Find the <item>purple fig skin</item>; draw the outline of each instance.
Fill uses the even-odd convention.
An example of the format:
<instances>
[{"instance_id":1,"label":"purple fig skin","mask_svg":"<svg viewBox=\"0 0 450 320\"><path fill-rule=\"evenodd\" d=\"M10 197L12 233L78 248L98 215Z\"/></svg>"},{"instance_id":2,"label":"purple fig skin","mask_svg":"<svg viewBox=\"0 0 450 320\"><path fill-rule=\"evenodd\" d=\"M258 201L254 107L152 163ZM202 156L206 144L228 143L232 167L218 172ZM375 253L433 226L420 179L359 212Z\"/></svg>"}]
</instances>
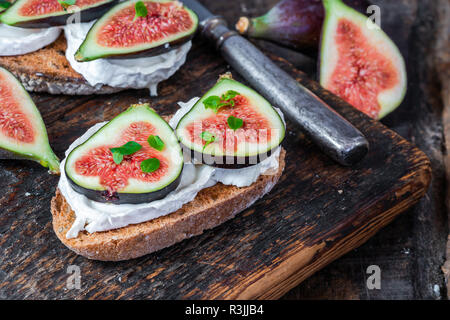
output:
<instances>
[{"instance_id":1,"label":"purple fig skin","mask_svg":"<svg viewBox=\"0 0 450 320\"><path fill-rule=\"evenodd\" d=\"M324 20L325 13L323 5L321 0L282 0L265 14L259 17L253 18L242 17L236 25L236 29L242 34L254 38L258 38L271 41L296 50L305 52L309 54L316 53L319 46L322 25ZM345 3L359 11L365 13L367 8L370 4L365 0L346 0Z\"/></svg>"}]
</instances>

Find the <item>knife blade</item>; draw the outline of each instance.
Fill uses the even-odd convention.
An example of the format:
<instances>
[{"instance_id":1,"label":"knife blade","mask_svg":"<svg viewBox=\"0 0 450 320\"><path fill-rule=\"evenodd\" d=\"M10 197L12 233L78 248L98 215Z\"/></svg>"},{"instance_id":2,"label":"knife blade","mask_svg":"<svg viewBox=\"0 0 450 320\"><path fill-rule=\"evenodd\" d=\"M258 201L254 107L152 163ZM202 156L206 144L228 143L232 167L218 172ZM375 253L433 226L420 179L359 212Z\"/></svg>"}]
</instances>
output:
<instances>
[{"instance_id":1,"label":"knife blade","mask_svg":"<svg viewBox=\"0 0 450 320\"><path fill-rule=\"evenodd\" d=\"M342 165L350 166L361 160L368 153L369 143L362 133L312 92L300 84L293 78L280 68L249 41L228 28L225 19L212 13L196 0L182 0L183 3L198 15L201 34L214 43L226 61L240 74L261 94L275 106L280 108L286 116L302 130L323 152Z\"/></svg>"}]
</instances>

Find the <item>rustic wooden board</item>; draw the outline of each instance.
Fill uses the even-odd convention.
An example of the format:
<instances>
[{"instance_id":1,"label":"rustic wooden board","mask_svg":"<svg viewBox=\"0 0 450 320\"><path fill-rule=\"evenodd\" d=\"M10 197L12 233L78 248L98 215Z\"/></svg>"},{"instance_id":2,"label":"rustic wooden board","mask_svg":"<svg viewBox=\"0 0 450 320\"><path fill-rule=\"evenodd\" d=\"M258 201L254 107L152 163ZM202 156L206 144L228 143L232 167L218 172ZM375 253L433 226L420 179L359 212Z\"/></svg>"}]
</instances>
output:
<instances>
[{"instance_id":1,"label":"rustic wooden board","mask_svg":"<svg viewBox=\"0 0 450 320\"><path fill-rule=\"evenodd\" d=\"M284 145L288 151L286 170L280 182L270 194L233 220L203 234L157 253L130 261L115 263L90 261L71 252L58 241L51 228L49 204L59 178L48 175L39 165L24 161L0 161L0 248L3 253L0 257L0 298L245 298L278 298L313 273L345 253L362 244L397 215L415 203L425 192L430 180L430 163L423 153L382 125L369 119L333 97L279 58L278 63L301 82L317 93L360 128L371 143L370 153L365 160L352 168L340 167L318 151L308 139L294 131L291 123ZM215 82L218 75L229 69L221 58L214 54L213 49L197 39L185 65L173 78L162 84L157 98L150 98L147 91L129 91L109 96L65 97L66 96L33 95L47 125L51 142L57 154L62 157L67 146L93 124L109 119L127 108L130 103L148 102L164 116L177 110L176 103L201 94ZM70 290L66 289L67 267L75 264L81 268L81 289Z\"/></svg>"}]
</instances>

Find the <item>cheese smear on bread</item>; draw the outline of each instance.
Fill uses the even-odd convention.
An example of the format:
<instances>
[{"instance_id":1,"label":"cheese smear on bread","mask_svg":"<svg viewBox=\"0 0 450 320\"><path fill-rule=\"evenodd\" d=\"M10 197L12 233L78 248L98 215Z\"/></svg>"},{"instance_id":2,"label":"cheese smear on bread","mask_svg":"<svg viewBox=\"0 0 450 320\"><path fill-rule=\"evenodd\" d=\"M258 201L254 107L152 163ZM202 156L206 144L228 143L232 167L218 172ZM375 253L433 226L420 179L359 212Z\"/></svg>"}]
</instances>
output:
<instances>
[{"instance_id":1,"label":"cheese smear on bread","mask_svg":"<svg viewBox=\"0 0 450 320\"><path fill-rule=\"evenodd\" d=\"M68 44L66 52L66 57L73 69L82 75L90 85L95 87L105 85L117 88L122 88L141 89L148 88L153 96L157 94L157 85L172 76L185 62L187 54L192 46L190 41L179 47L163 54L151 57L147 57L131 59L99 59L88 62L77 62L74 57L76 52L84 40L90 28L95 22L87 22L89 23L69 24L64 27L65 35Z\"/></svg>"},{"instance_id":2,"label":"cheese smear on bread","mask_svg":"<svg viewBox=\"0 0 450 320\"><path fill-rule=\"evenodd\" d=\"M228 185L234 185L238 187L249 186L255 182L260 175L272 174L278 170L279 164L278 160L281 148L279 146L270 156L263 161L255 165L240 169L224 169L203 165L196 165L189 163L185 163L181 178L180 185L163 199L141 204L114 204L100 203L89 199L85 196L73 190L68 181L64 171L65 159L61 163L61 176L58 186L59 190L75 213L76 219L71 228L66 234L66 238L76 238L79 232L85 230L90 233L115 229L147 221L175 212L185 204L193 200L201 190L212 186L219 182ZM194 98L186 103L179 102L180 108L168 123L175 129L178 122L200 98ZM76 147L85 141L105 124L104 122L95 125L73 143L66 152L66 157Z\"/></svg>"},{"instance_id":3,"label":"cheese smear on bread","mask_svg":"<svg viewBox=\"0 0 450 320\"><path fill-rule=\"evenodd\" d=\"M4 24L0 24L0 56L7 56L27 54L38 50L54 42L59 36L61 32L61 28L57 27L38 29L29 29L9 26Z\"/></svg>"}]
</instances>

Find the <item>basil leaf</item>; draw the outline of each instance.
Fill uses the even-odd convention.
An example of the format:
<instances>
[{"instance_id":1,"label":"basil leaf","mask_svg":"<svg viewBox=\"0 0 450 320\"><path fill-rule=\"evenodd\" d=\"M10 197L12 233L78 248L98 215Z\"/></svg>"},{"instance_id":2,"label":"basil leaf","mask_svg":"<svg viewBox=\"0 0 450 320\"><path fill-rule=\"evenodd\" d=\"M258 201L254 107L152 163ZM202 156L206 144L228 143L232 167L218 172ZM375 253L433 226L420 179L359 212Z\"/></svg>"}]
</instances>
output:
<instances>
[{"instance_id":1,"label":"basil leaf","mask_svg":"<svg viewBox=\"0 0 450 320\"><path fill-rule=\"evenodd\" d=\"M150 173L155 171L160 168L160 163L159 159L155 158L150 158L141 162L140 166L142 171L145 173Z\"/></svg>"},{"instance_id":2,"label":"basil leaf","mask_svg":"<svg viewBox=\"0 0 450 320\"><path fill-rule=\"evenodd\" d=\"M235 106L235 102L233 98L240 94L238 92L231 90L226 91L221 97L215 96L210 96L203 101L203 103L205 107L205 109L209 109L207 108L213 109L216 114L220 108L224 106L229 106L227 105Z\"/></svg>"},{"instance_id":3,"label":"basil leaf","mask_svg":"<svg viewBox=\"0 0 450 320\"><path fill-rule=\"evenodd\" d=\"M232 130L236 130L242 127L243 125L243 120L240 118L235 117L233 116L229 116L227 120L227 122L229 126Z\"/></svg>"},{"instance_id":4,"label":"basil leaf","mask_svg":"<svg viewBox=\"0 0 450 320\"><path fill-rule=\"evenodd\" d=\"M1 0L0 1L0 8L7 9L13 4L7 1Z\"/></svg>"},{"instance_id":5,"label":"basil leaf","mask_svg":"<svg viewBox=\"0 0 450 320\"><path fill-rule=\"evenodd\" d=\"M77 0L58 0L58 1L64 9L65 11L69 6L74 5L75 5L76 1Z\"/></svg>"},{"instance_id":6,"label":"basil leaf","mask_svg":"<svg viewBox=\"0 0 450 320\"><path fill-rule=\"evenodd\" d=\"M216 138L215 137L213 134L207 131L205 131L201 133L200 136L202 139L202 140L206 141L206 143L203 147L203 150L211 143L215 141Z\"/></svg>"},{"instance_id":7,"label":"basil leaf","mask_svg":"<svg viewBox=\"0 0 450 320\"><path fill-rule=\"evenodd\" d=\"M130 141L120 147L113 148L109 148L113 155L113 159L116 164L120 164L122 162L124 154L125 155L130 155L140 150L142 147L139 143L132 141Z\"/></svg>"},{"instance_id":8,"label":"basil leaf","mask_svg":"<svg viewBox=\"0 0 450 320\"><path fill-rule=\"evenodd\" d=\"M229 100L234 98L238 95L239 95L241 94L233 90L229 90L224 94L222 96L222 100Z\"/></svg>"},{"instance_id":9,"label":"basil leaf","mask_svg":"<svg viewBox=\"0 0 450 320\"><path fill-rule=\"evenodd\" d=\"M133 20L134 21L139 17L145 17L148 15L148 11L146 6L145 5L142 1L137 1L135 5L135 16Z\"/></svg>"},{"instance_id":10,"label":"basil leaf","mask_svg":"<svg viewBox=\"0 0 450 320\"><path fill-rule=\"evenodd\" d=\"M216 96L210 96L204 100L203 103L205 107L205 109L209 109L207 108L213 109L216 114L218 110L221 106L220 107L221 102L220 97Z\"/></svg>"},{"instance_id":11,"label":"basil leaf","mask_svg":"<svg viewBox=\"0 0 450 320\"><path fill-rule=\"evenodd\" d=\"M215 136L211 133L207 131L205 131L201 133L200 136L203 140L209 142L207 141L213 142L215 140Z\"/></svg>"},{"instance_id":12,"label":"basil leaf","mask_svg":"<svg viewBox=\"0 0 450 320\"><path fill-rule=\"evenodd\" d=\"M113 155L113 159L116 164L120 164L123 160L123 154L122 154L119 152L114 152L112 153Z\"/></svg>"},{"instance_id":13,"label":"basil leaf","mask_svg":"<svg viewBox=\"0 0 450 320\"><path fill-rule=\"evenodd\" d=\"M148 141L149 145L155 149L161 151L164 149L164 143L160 138L159 136L150 135L147 141Z\"/></svg>"},{"instance_id":14,"label":"basil leaf","mask_svg":"<svg viewBox=\"0 0 450 320\"><path fill-rule=\"evenodd\" d=\"M122 154L123 155L130 155L140 150L142 147L139 143L132 141L130 141L128 142L122 146L117 148L110 148L111 152L118 152Z\"/></svg>"}]
</instances>

